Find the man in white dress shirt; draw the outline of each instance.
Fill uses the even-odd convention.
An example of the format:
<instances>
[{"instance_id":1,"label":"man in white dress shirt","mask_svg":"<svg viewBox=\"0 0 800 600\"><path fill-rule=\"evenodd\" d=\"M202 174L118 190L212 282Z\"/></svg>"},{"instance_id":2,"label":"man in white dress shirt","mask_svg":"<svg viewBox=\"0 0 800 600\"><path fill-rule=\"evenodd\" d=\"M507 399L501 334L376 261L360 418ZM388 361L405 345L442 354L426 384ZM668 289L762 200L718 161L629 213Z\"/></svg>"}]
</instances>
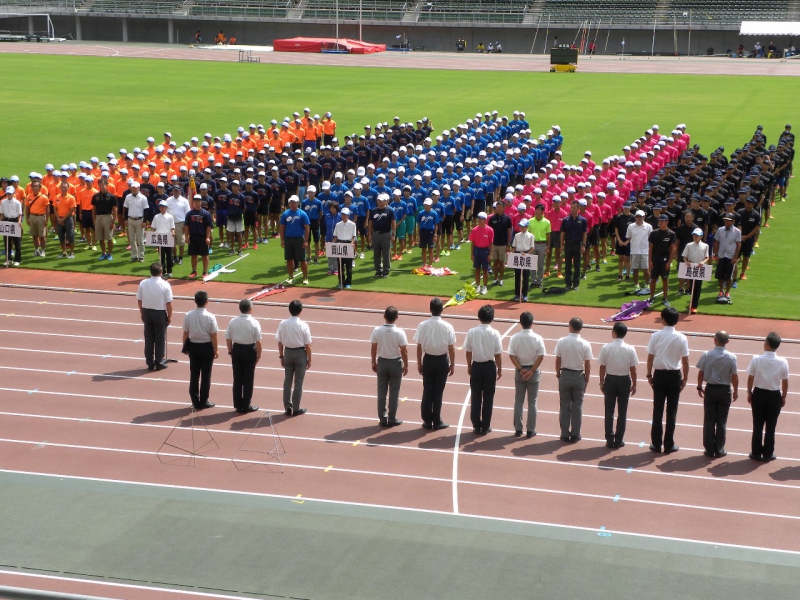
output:
<instances>
[{"instance_id":1,"label":"man in white dress shirt","mask_svg":"<svg viewBox=\"0 0 800 600\"><path fill-rule=\"evenodd\" d=\"M161 200L158 205L159 213L155 215L151 224L150 230L159 234L170 235L175 238L175 222L173 216L167 212L168 202ZM172 253L173 249L165 246L160 248L161 260L165 269L164 278L168 279L172 277L173 258Z\"/></svg>"},{"instance_id":2,"label":"man in white dress shirt","mask_svg":"<svg viewBox=\"0 0 800 600\"><path fill-rule=\"evenodd\" d=\"M543 338L532 331L533 317L532 313L525 311L520 316L520 324L523 330L511 337L508 349L509 357L515 368L515 388L514 421L515 437L520 437L522 433L522 420L523 406L527 394L528 412L526 426L528 440L536 435L537 406L540 377L540 366L546 352Z\"/></svg>"},{"instance_id":3,"label":"man in white dress shirt","mask_svg":"<svg viewBox=\"0 0 800 600\"><path fill-rule=\"evenodd\" d=\"M649 281L649 236L652 231L652 226L645 222L645 211L637 210L635 214L635 221L629 224L626 233L626 239L629 240L630 252L630 268L633 272L635 290L639 290L639 271L643 272L645 282Z\"/></svg>"},{"instance_id":4,"label":"man in white dress shirt","mask_svg":"<svg viewBox=\"0 0 800 600\"><path fill-rule=\"evenodd\" d=\"M396 307L388 306L384 313L385 324L375 328L370 336L371 348L372 369L377 375L377 406L380 425L384 427L392 427L402 424L402 420L396 418L402 377L408 374L407 338L405 332L396 326L398 311ZM389 396L388 412L386 403L387 391Z\"/></svg>"},{"instance_id":5,"label":"man in white dress shirt","mask_svg":"<svg viewBox=\"0 0 800 600\"><path fill-rule=\"evenodd\" d=\"M167 211L174 218L175 232L175 243L172 249L173 257L176 264L181 265L184 252L185 241L184 230L184 224L186 215L191 209L188 199L182 195L182 188L178 185L173 185L172 190L172 194L167 200Z\"/></svg>"},{"instance_id":6,"label":"man in white dress shirt","mask_svg":"<svg viewBox=\"0 0 800 600\"><path fill-rule=\"evenodd\" d=\"M502 377L502 344L500 334L491 325L494 318L494 308L488 304L481 307L478 312L480 325L469 330L463 346L466 352L467 367L470 378L471 396L471 420L474 433L480 435L491 432L491 422L493 407L493 401L496 389L496 381Z\"/></svg>"},{"instance_id":7,"label":"man in white dress shirt","mask_svg":"<svg viewBox=\"0 0 800 600\"><path fill-rule=\"evenodd\" d=\"M9 221L17 223L21 223L23 211L21 202L15 196L15 188L9 185L5 190L5 195L0 205L0 215L3 221ZM21 258L21 237L4 236L5 258L5 266L19 266ZM12 246L15 253L13 261L11 255Z\"/></svg>"},{"instance_id":8,"label":"man in white dress shirt","mask_svg":"<svg viewBox=\"0 0 800 600\"><path fill-rule=\"evenodd\" d=\"M558 340L555 350L555 365L556 375L559 381L560 410L559 417L561 433L560 439L565 442L578 442L581 438L582 406L585 390L590 377L592 356L591 344L580 335L583 325L581 318L574 317L569 322L569 334Z\"/></svg>"},{"instance_id":9,"label":"man in white dress shirt","mask_svg":"<svg viewBox=\"0 0 800 600\"><path fill-rule=\"evenodd\" d=\"M647 380L653 390L654 400L650 450L659 453L663 448L666 453L675 452L680 448L674 443L674 436L680 392L684 389L688 378L689 364L688 360L689 352L688 342L685 335L675 330L679 315L675 307L666 307L661 312L661 318L664 328L652 334L647 346ZM666 402L666 429L662 424Z\"/></svg>"},{"instance_id":10,"label":"man in white dress shirt","mask_svg":"<svg viewBox=\"0 0 800 600\"><path fill-rule=\"evenodd\" d=\"M423 390L421 404L421 414L424 428L434 430L445 429L450 426L441 420L442 399L448 376L454 375L455 363L455 332L452 325L442 320L441 315L444 307L440 298L433 298L430 303L431 318L420 323L414 335L414 340L417 344L417 357L418 371L423 378Z\"/></svg>"},{"instance_id":11,"label":"man in white dress shirt","mask_svg":"<svg viewBox=\"0 0 800 600\"><path fill-rule=\"evenodd\" d=\"M173 297L170 285L162 279L163 268L160 263L153 263L150 268L151 277L140 282L137 292L137 298L141 319L144 325L144 354L149 371L167 369L165 358L167 328L171 322Z\"/></svg>"},{"instance_id":12,"label":"man in white dress shirt","mask_svg":"<svg viewBox=\"0 0 800 600\"><path fill-rule=\"evenodd\" d=\"M208 301L208 293L202 290L196 292L194 298L196 308L185 315L183 326L183 342L189 356L190 368L190 378L189 391L192 404L198 410L216 406L208 400L210 392L213 362L218 356L218 326L215 316L206 309Z\"/></svg>"},{"instance_id":13,"label":"man in white dress shirt","mask_svg":"<svg viewBox=\"0 0 800 600\"><path fill-rule=\"evenodd\" d=\"M225 335L228 353L231 357L233 376L232 400L234 409L241 414L257 411L259 407L251 405L254 383L255 368L262 355L262 332L260 324L251 316L252 304L250 300L244 299L239 302L240 315L230 321Z\"/></svg>"},{"instance_id":14,"label":"man in white dress shirt","mask_svg":"<svg viewBox=\"0 0 800 600\"><path fill-rule=\"evenodd\" d=\"M283 389L283 402L286 416L297 416L305 413L306 409L300 407L302 396L304 378L307 370L311 368L312 350L312 340L309 326L299 318L303 308L301 300L292 300L288 307L291 316L279 324L275 337L278 343L278 349L281 365L285 370Z\"/></svg>"},{"instance_id":15,"label":"man in white dress shirt","mask_svg":"<svg viewBox=\"0 0 800 600\"><path fill-rule=\"evenodd\" d=\"M776 332L771 332L765 339L764 354L753 358L748 368L747 397L752 408L753 420L753 431L750 458L759 461L770 461L776 458L774 454L775 430L781 408L785 406L789 380L788 362L785 358L777 356L776 352L781 343L781 339Z\"/></svg>"},{"instance_id":16,"label":"man in white dress shirt","mask_svg":"<svg viewBox=\"0 0 800 600\"><path fill-rule=\"evenodd\" d=\"M149 207L147 197L141 194L139 183L135 181L131 180L129 184L130 188L130 192L125 198L123 206L127 211L128 234L131 246L131 262L144 262L143 228L143 219L146 211Z\"/></svg>"},{"instance_id":17,"label":"man in white dress shirt","mask_svg":"<svg viewBox=\"0 0 800 600\"><path fill-rule=\"evenodd\" d=\"M624 342L628 329L624 323L616 322L612 328L613 341L605 345L601 350L598 357L600 389L604 395L605 413L605 436L608 448L619 448L625 445L623 440L626 428L626 418L629 399L636 391L638 357L635 348ZM615 407L617 411L617 427L614 431L614 417Z\"/></svg>"}]
</instances>

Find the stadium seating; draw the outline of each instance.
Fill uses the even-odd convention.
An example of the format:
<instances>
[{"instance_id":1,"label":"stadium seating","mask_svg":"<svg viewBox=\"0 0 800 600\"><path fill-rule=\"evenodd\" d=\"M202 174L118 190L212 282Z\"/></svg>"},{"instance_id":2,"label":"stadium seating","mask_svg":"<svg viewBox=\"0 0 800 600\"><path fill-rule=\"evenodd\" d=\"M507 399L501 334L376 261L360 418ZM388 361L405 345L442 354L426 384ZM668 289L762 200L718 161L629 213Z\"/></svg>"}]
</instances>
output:
<instances>
[{"instance_id":1,"label":"stadium seating","mask_svg":"<svg viewBox=\"0 0 800 600\"><path fill-rule=\"evenodd\" d=\"M288 10L292 5L292 1L282 0L232 0L228 1L216 0L193 0L189 9L189 15L205 16L238 17L286 18Z\"/></svg>"},{"instance_id":2,"label":"stadium seating","mask_svg":"<svg viewBox=\"0 0 800 600\"><path fill-rule=\"evenodd\" d=\"M178 0L87 0L75 7L80 11L84 10L88 12L119 13L137 13L160 14L169 14L174 12L183 2Z\"/></svg>"},{"instance_id":3,"label":"stadium seating","mask_svg":"<svg viewBox=\"0 0 800 600\"><path fill-rule=\"evenodd\" d=\"M339 21L358 20L360 9L362 20L373 21L400 21L408 8L414 2L407 2L400 0L364 0L360 3L356 0L339 0ZM317 19L332 20L336 19L336 0L306 0L303 4L302 19Z\"/></svg>"}]
</instances>

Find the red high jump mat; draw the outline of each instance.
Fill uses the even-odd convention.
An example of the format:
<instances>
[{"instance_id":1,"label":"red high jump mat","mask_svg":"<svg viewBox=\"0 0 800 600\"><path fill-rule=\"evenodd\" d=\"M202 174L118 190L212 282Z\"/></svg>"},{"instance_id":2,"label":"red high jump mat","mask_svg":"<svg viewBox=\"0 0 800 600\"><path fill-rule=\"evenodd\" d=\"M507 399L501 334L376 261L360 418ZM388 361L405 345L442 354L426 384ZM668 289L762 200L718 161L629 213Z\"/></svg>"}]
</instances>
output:
<instances>
[{"instance_id":1,"label":"red high jump mat","mask_svg":"<svg viewBox=\"0 0 800 600\"><path fill-rule=\"evenodd\" d=\"M291 52L320 53L326 50L336 50L338 45L338 50L343 50L351 54L368 54L386 51L386 44L373 44L361 41L344 38L337 39L328 38L297 37L288 39L277 39L273 41L273 49L277 52Z\"/></svg>"}]
</instances>

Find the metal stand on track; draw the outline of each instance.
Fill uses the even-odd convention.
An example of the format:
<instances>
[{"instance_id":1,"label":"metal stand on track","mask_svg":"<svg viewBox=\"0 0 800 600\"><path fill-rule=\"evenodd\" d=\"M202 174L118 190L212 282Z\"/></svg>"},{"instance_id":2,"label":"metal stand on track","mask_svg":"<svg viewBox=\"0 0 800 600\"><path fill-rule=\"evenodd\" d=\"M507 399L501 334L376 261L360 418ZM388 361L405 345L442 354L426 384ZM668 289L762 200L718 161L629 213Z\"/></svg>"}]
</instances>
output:
<instances>
[{"instance_id":1,"label":"metal stand on track","mask_svg":"<svg viewBox=\"0 0 800 600\"><path fill-rule=\"evenodd\" d=\"M194 407L192 405L189 413L179 419L157 451L157 455L161 463L182 466L196 466L196 457L203 457L208 453L219 449L218 445ZM178 451L178 455L170 449Z\"/></svg>"},{"instance_id":2,"label":"metal stand on track","mask_svg":"<svg viewBox=\"0 0 800 600\"><path fill-rule=\"evenodd\" d=\"M238 471L252 470L258 467L264 467L267 472L274 472L273 467L277 466L281 473L284 473L281 458L286 452L281 439L277 431L270 411L265 409L233 457L232 462ZM269 426L268 432L259 433L258 430L264 418L268 420Z\"/></svg>"}]
</instances>

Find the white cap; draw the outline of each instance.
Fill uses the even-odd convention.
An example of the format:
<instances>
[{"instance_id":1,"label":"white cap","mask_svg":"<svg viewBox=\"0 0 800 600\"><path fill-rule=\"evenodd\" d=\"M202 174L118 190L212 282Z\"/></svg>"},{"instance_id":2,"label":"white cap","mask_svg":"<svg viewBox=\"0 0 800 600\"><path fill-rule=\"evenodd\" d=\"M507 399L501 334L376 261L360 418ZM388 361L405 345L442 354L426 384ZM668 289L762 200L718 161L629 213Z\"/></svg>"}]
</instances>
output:
<instances>
[{"instance_id":1,"label":"white cap","mask_svg":"<svg viewBox=\"0 0 800 600\"><path fill-rule=\"evenodd\" d=\"M4 189L7 194L11 194L15 193L15 188L12 186L8 186Z\"/></svg>"},{"instance_id":2,"label":"white cap","mask_svg":"<svg viewBox=\"0 0 800 600\"><path fill-rule=\"evenodd\" d=\"M702 237L703 233L702 229L698 228L695 228L692 232L693 235L698 235Z\"/></svg>"},{"instance_id":3,"label":"white cap","mask_svg":"<svg viewBox=\"0 0 800 600\"><path fill-rule=\"evenodd\" d=\"M431 199L430 198L426 198L423 203L424 206L432 205L433 203Z\"/></svg>"},{"instance_id":4,"label":"white cap","mask_svg":"<svg viewBox=\"0 0 800 600\"><path fill-rule=\"evenodd\" d=\"M348 208L344 207L343 209L342 207L341 214L344 215L350 215L351 213L351 212Z\"/></svg>"},{"instance_id":5,"label":"white cap","mask_svg":"<svg viewBox=\"0 0 800 600\"><path fill-rule=\"evenodd\" d=\"M525 227L526 229L530 221L527 219L523 219L519 222L519 226L524 229Z\"/></svg>"},{"instance_id":6,"label":"white cap","mask_svg":"<svg viewBox=\"0 0 800 600\"><path fill-rule=\"evenodd\" d=\"M479 212L477 216L480 219L486 219L487 217L487 216L486 212Z\"/></svg>"},{"instance_id":7,"label":"white cap","mask_svg":"<svg viewBox=\"0 0 800 600\"><path fill-rule=\"evenodd\" d=\"M640 210L637 210L635 214L635 216L639 216L644 217L646 216L644 211Z\"/></svg>"},{"instance_id":8,"label":"white cap","mask_svg":"<svg viewBox=\"0 0 800 600\"><path fill-rule=\"evenodd\" d=\"M311 185L310 184L307 188L307 191L310 192L316 192L317 190L315 186Z\"/></svg>"}]
</instances>

